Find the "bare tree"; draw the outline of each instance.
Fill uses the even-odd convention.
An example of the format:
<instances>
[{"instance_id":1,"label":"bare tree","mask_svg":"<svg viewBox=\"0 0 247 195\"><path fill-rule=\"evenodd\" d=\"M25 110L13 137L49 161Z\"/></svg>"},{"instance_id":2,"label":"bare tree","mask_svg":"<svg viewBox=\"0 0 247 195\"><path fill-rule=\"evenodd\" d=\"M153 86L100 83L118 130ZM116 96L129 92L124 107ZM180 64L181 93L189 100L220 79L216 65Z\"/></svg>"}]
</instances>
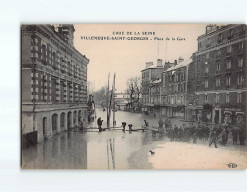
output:
<instances>
[{"instance_id":1,"label":"bare tree","mask_svg":"<svg viewBox=\"0 0 247 195\"><path fill-rule=\"evenodd\" d=\"M93 95L94 95L94 99L96 103L101 105L103 106L107 106L105 105L106 103L106 98L107 88L105 85L103 88L102 86L99 90L95 91Z\"/></svg>"},{"instance_id":2,"label":"bare tree","mask_svg":"<svg viewBox=\"0 0 247 195\"><path fill-rule=\"evenodd\" d=\"M132 108L134 103L137 103L139 106L140 101L141 89L142 91L141 85L141 81L140 77L132 77L127 80L127 93L130 95L129 108Z\"/></svg>"}]
</instances>

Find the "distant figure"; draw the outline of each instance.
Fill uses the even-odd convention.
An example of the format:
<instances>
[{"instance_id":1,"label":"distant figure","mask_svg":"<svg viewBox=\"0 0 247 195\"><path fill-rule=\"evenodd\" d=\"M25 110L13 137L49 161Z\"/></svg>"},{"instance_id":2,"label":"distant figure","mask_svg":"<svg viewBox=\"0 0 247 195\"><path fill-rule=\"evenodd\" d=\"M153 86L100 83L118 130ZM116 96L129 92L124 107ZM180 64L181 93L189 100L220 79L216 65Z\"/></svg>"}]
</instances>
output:
<instances>
[{"instance_id":1,"label":"distant figure","mask_svg":"<svg viewBox=\"0 0 247 195\"><path fill-rule=\"evenodd\" d=\"M174 131L172 127L172 126L168 128L168 132L170 139L171 143L174 139Z\"/></svg>"},{"instance_id":2,"label":"distant figure","mask_svg":"<svg viewBox=\"0 0 247 195\"><path fill-rule=\"evenodd\" d=\"M144 128L150 127L149 126L149 125L147 121L145 119L144 122Z\"/></svg>"},{"instance_id":3,"label":"distant figure","mask_svg":"<svg viewBox=\"0 0 247 195\"><path fill-rule=\"evenodd\" d=\"M179 131L179 141L183 141L184 134L184 130L183 130L182 126L180 126Z\"/></svg>"},{"instance_id":4,"label":"distant figure","mask_svg":"<svg viewBox=\"0 0 247 195\"><path fill-rule=\"evenodd\" d=\"M102 128L101 128L103 120L102 121L100 116L97 121L97 126L98 124L99 131L102 131Z\"/></svg>"},{"instance_id":5,"label":"distant figure","mask_svg":"<svg viewBox=\"0 0 247 195\"><path fill-rule=\"evenodd\" d=\"M83 130L83 118L81 116L79 121L80 123L80 130Z\"/></svg>"},{"instance_id":6,"label":"distant figure","mask_svg":"<svg viewBox=\"0 0 247 195\"><path fill-rule=\"evenodd\" d=\"M215 128L214 128L210 136L210 141L209 148L213 142L215 144L215 148L219 148L217 146L217 133Z\"/></svg>"},{"instance_id":7,"label":"distant figure","mask_svg":"<svg viewBox=\"0 0 247 195\"><path fill-rule=\"evenodd\" d=\"M223 145L227 144L226 143L226 138L227 134L225 129L224 128L220 134L221 139L220 143Z\"/></svg>"},{"instance_id":8,"label":"distant figure","mask_svg":"<svg viewBox=\"0 0 247 195\"><path fill-rule=\"evenodd\" d=\"M178 140L179 135L178 134L179 130L177 126L175 124L174 129L174 139L177 139Z\"/></svg>"},{"instance_id":9,"label":"distant figure","mask_svg":"<svg viewBox=\"0 0 247 195\"><path fill-rule=\"evenodd\" d=\"M127 122L122 122L123 131L125 131L126 123Z\"/></svg>"},{"instance_id":10,"label":"distant figure","mask_svg":"<svg viewBox=\"0 0 247 195\"><path fill-rule=\"evenodd\" d=\"M150 150L149 153L150 151L151 155L154 155L156 153L154 151Z\"/></svg>"},{"instance_id":11,"label":"distant figure","mask_svg":"<svg viewBox=\"0 0 247 195\"><path fill-rule=\"evenodd\" d=\"M186 125L185 124L184 131L184 139L185 137L184 142L188 142L189 144L190 140L190 127Z\"/></svg>"},{"instance_id":12,"label":"distant figure","mask_svg":"<svg viewBox=\"0 0 247 195\"><path fill-rule=\"evenodd\" d=\"M132 126L134 125L130 124L128 125L129 129L129 133L131 133L132 129Z\"/></svg>"},{"instance_id":13,"label":"distant figure","mask_svg":"<svg viewBox=\"0 0 247 195\"><path fill-rule=\"evenodd\" d=\"M160 118L158 122L159 127L159 131L163 131L163 127L164 121L163 123L162 118Z\"/></svg>"}]
</instances>

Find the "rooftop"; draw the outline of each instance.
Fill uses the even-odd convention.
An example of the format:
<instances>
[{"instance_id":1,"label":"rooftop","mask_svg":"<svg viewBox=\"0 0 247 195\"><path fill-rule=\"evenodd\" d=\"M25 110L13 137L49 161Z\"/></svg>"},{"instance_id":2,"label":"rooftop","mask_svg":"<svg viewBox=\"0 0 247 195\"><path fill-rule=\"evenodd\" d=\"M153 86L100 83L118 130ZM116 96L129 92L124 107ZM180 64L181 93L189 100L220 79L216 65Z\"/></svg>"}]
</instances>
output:
<instances>
[{"instance_id":1,"label":"rooftop","mask_svg":"<svg viewBox=\"0 0 247 195\"><path fill-rule=\"evenodd\" d=\"M187 60L185 60L181 62L174 66L174 65L166 70L166 71L170 71L178 69L184 67L188 65L192 62L192 59L190 58Z\"/></svg>"}]
</instances>

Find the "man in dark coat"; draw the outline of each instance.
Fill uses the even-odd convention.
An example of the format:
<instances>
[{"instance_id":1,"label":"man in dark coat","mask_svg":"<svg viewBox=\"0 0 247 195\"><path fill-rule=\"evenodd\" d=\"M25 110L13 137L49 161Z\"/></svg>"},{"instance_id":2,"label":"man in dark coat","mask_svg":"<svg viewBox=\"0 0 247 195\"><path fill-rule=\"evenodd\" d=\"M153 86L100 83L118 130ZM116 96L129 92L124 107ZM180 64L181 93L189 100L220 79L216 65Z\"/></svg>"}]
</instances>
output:
<instances>
[{"instance_id":1,"label":"man in dark coat","mask_svg":"<svg viewBox=\"0 0 247 195\"><path fill-rule=\"evenodd\" d=\"M122 123L123 130L121 131L125 131L126 123L127 122L122 122Z\"/></svg>"},{"instance_id":2,"label":"man in dark coat","mask_svg":"<svg viewBox=\"0 0 247 195\"><path fill-rule=\"evenodd\" d=\"M102 128L101 128L103 120L102 121L100 116L97 121L97 126L98 124L99 131L102 131Z\"/></svg>"}]
</instances>

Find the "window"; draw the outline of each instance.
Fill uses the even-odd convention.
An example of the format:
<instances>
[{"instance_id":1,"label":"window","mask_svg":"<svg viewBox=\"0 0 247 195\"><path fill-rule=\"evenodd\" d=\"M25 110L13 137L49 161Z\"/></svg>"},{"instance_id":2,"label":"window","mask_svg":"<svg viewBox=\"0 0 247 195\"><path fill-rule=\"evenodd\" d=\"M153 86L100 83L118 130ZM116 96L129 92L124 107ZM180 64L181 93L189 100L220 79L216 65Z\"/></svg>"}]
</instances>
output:
<instances>
[{"instance_id":1,"label":"window","mask_svg":"<svg viewBox=\"0 0 247 195\"><path fill-rule=\"evenodd\" d=\"M239 93L237 95L237 103L240 104L242 103L242 95L243 94Z\"/></svg>"},{"instance_id":2,"label":"window","mask_svg":"<svg viewBox=\"0 0 247 195\"><path fill-rule=\"evenodd\" d=\"M44 45L42 45L41 52L42 53L41 58L45 63L46 61L46 46Z\"/></svg>"},{"instance_id":3,"label":"window","mask_svg":"<svg viewBox=\"0 0 247 195\"><path fill-rule=\"evenodd\" d=\"M229 101L229 94L226 94L226 102L228 105Z\"/></svg>"},{"instance_id":4,"label":"window","mask_svg":"<svg viewBox=\"0 0 247 195\"><path fill-rule=\"evenodd\" d=\"M207 40L207 45L210 45L211 43L211 39L209 37Z\"/></svg>"},{"instance_id":5,"label":"window","mask_svg":"<svg viewBox=\"0 0 247 195\"><path fill-rule=\"evenodd\" d=\"M220 87L220 78L218 77L216 77L216 87Z\"/></svg>"},{"instance_id":6,"label":"window","mask_svg":"<svg viewBox=\"0 0 247 195\"><path fill-rule=\"evenodd\" d=\"M207 64L205 67L205 73L208 73L209 72L209 68Z\"/></svg>"},{"instance_id":7,"label":"window","mask_svg":"<svg viewBox=\"0 0 247 195\"><path fill-rule=\"evenodd\" d=\"M243 51L244 47L244 42L240 42L239 45L238 49L240 50L238 51Z\"/></svg>"},{"instance_id":8,"label":"window","mask_svg":"<svg viewBox=\"0 0 247 195\"><path fill-rule=\"evenodd\" d=\"M230 36L233 36L233 32L234 33L233 29L230 29Z\"/></svg>"},{"instance_id":9,"label":"window","mask_svg":"<svg viewBox=\"0 0 247 195\"><path fill-rule=\"evenodd\" d=\"M209 95L205 94L205 102L208 102L208 96Z\"/></svg>"},{"instance_id":10,"label":"window","mask_svg":"<svg viewBox=\"0 0 247 195\"><path fill-rule=\"evenodd\" d=\"M242 58L238 58L238 67L242 67L243 65L243 58L241 57Z\"/></svg>"},{"instance_id":11,"label":"window","mask_svg":"<svg viewBox=\"0 0 247 195\"><path fill-rule=\"evenodd\" d=\"M231 60L227 61L227 70L230 70L231 68L231 61L229 61Z\"/></svg>"},{"instance_id":12,"label":"window","mask_svg":"<svg viewBox=\"0 0 247 195\"><path fill-rule=\"evenodd\" d=\"M182 72L181 75L181 81L185 80L184 79L184 72Z\"/></svg>"},{"instance_id":13,"label":"window","mask_svg":"<svg viewBox=\"0 0 247 195\"><path fill-rule=\"evenodd\" d=\"M52 65L55 66L56 66L56 54L57 53L53 52L52 57Z\"/></svg>"},{"instance_id":14,"label":"window","mask_svg":"<svg viewBox=\"0 0 247 195\"><path fill-rule=\"evenodd\" d=\"M209 59L209 53L210 52L206 53L206 59Z\"/></svg>"},{"instance_id":15,"label":"window","mask_svg":"<svg viewBox=\"0 0 247 195\"><path fill-rule=\"evenodd\" d=\"M231 83L231 80L229 75L227 78L226 76L226 86L229 87Z\"/></svg>"},{"instance_id":16,"label":"window","mask_svg":"<svg viewBox=\"0 0 247 195\"><path fill-rule=\"evenodd\" d=\"M231 54L232 50L232 46L228 46L227 49L227 54Z\"/></svg>"},{"instance_id":17,"label":"window","mask_svg":"<svg viewBox=\"0 0 247 195\"><path fill-rule=\"evenodd\" d=\"M206 79L205 78L204 83L205 88L208 88L208 79Z\"/></svg>"},{"instance_id":18,"label":"window","mask_svg":"<svg viewBox=\"0 0 247 195\"><path fill-rule=\"evenodd\" d=\"M218 71L220 71L220 63L218 63L216 69Z\"/></svg>"},{"instance_id":19,"label":"window","mask_svg":"<svg viewBox=\"0 0 247 195\"><path fill-rule=\"evenodd\" d=\"M223 39L222 33L221 32L218 36L218 41L222 41Z\"/></svg>"},{"instance_id":20,"label":"window","mask_svg":"<svg viewBox=\"0 0 247 195\"><path fill-rule=\"evenodd\" d=\"M237 78L238 82L238 85L241 86L243 82L243 75L238 75L238 80Z\"/></svg>"},{"instance_id":21,"label":"window","mask_svg":"<svg viewBox=\"0 0 247 195\"><path fill-rule=\"evenodd\" d=\"M217 55L218 57L221 56L221 50L219 50L221 49L217 50Z\"/></svg>"},{"instance_id":22,"label":"window","mask_svg":"<svg viewBox=\"0 0 247 195\"><path fill-rule=\"evenodd\" d=\"M201 42L199 42L199 49L201 46Z\"/></svg>"},{"instance_id":23,"label":"window","mask_svg":"<svg viewBox=\"0 0 247 195\"><path fill-rule=\"evenodd\" d=\"M216 103L219 103L220 95L218 94L216 94Z\"/></svg>"}]
</instances>

